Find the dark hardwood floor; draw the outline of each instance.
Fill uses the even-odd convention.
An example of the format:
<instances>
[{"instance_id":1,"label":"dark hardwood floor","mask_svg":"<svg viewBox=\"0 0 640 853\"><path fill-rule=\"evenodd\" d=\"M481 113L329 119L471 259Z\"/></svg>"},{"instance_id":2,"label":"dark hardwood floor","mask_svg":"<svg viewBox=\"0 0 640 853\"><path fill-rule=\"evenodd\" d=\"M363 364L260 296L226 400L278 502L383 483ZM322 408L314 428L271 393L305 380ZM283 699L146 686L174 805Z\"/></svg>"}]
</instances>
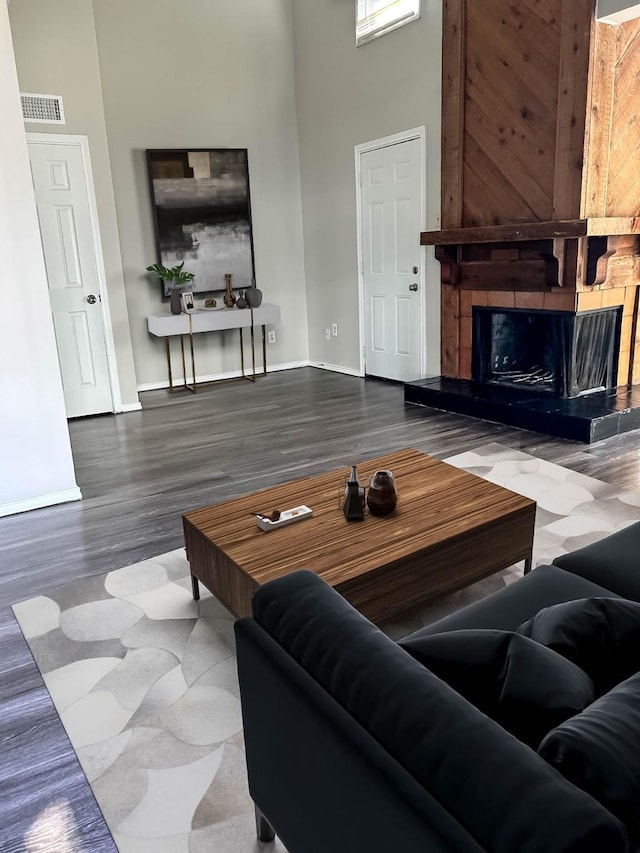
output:
<instances>
[{"instance_id":1,"label":"dark hardwood floor","mask_svg":"<svg viewBox=\"0 0 640 853\"><path fill-rule=\"evenodd\" d=\"M75 420L69 424L78 481L84 500L0 519L0 651L0 718L2 722L2 766L0 774L0 849L5 853L24 851L111 851L116 850L9 606L79 578L96 575L182 546L181 512L301 476L347 466L408 445L441 458L494 440L619 486L623 490L640 490L640 431L627 433L589 446L405 404L402 385L360 379L310 368L270 374L254 384L246 382L223 383L200 390L196 396L158 391L142 394L142 412Z\"/></svg>"}]
</instances>

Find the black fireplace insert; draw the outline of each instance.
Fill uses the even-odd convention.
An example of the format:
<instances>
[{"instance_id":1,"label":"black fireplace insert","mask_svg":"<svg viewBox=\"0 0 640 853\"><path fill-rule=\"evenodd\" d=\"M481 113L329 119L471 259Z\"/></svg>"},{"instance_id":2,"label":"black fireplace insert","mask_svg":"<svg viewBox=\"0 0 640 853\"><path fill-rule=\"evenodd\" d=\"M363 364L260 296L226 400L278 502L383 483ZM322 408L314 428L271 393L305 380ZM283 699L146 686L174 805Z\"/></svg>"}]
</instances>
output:
<instances>
[{"instance_id":1,"label":"black fireplace insert","mask_svg":"<svg viewBox=\"0 0 640 853\"><path fill-rule=\"evenodd\" d=\"M472 321L472 376L475 383L496 385L569 398L616 387L622 310L621 306L582 312L499 308L474 306Z\"/></svg>"}]
</instances>

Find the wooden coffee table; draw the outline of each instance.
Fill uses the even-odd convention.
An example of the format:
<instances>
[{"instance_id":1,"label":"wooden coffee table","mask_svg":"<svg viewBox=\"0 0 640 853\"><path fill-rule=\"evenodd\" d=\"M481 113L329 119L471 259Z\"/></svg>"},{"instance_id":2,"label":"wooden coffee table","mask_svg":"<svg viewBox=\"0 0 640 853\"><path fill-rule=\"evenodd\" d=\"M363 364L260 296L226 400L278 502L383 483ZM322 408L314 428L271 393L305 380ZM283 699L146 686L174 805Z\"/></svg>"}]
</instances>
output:
<instances>
[{"instance_id":1,"label":"wooden coffee table","mask_svg":"<svg viewBox=\"0 0 640 853\"><path fill-rule=\"evenodd\" d=\"M455 591L524 559L526 571L530 570L536 502L410 448L357 464L360 481L365 486L376 470L387 469L393 472L398 493L397 510L389 517L366 515L363 521L345 521L340 505L350 466L322 475L301 479L183 514L183 524L186 550L191 569L194 598L199 598L199 580L237 617L251 615L251 595L259 585L304 567L317 573L369 619L379 623L429 599ZM285 510L304 504L313 509L313 517L267 532L258 529L252 510L268 514L274 509Z\"/></svg>"}]
</instances>

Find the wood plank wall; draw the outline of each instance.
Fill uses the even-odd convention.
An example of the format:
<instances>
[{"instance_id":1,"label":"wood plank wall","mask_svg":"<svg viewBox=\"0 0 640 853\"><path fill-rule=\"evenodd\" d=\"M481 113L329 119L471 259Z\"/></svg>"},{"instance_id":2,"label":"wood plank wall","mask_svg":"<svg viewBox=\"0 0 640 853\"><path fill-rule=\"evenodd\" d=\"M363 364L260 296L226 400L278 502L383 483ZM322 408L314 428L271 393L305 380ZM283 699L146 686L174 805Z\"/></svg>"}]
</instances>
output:
<instances>
[{"instance_id":1,"label":"wood plank wall","mask_svg":"<svg viewBox=\"0 0 640 853\"><path fill-rule=\"evenodd\" d=\"M595 22L595 0L485 0L481 3L464 0L443 0L443 34L442 229L596 217L640 216L640 124L635 103L640 72L640 19L615 27ZM503 271L510 260L496 244L495 266L474 262L474 247L463 249L468 261L460 283L442 283L442 374L471 379L471 317L473 305L579 310L619 305L624 307L618 383L640 382L640 347L637 286L640 282L640 247L637 237L609 237L610 260L596 286L585 286L587 239L564 241L567 261L562 287L550 287L544 280L544 265L522 250L506 279Z\"/></svg>"}]
</instances>

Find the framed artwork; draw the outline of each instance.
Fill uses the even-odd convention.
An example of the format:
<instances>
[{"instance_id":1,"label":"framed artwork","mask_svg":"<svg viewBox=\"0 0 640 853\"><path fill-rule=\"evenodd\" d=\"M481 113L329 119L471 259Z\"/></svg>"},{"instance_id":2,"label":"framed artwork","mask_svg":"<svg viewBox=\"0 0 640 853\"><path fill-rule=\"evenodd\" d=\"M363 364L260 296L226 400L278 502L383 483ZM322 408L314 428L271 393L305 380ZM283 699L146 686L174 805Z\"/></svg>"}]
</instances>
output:
<instances>
[{"instance_id":1,"label":"framed artwork","mask_svg":"<svg viewBox=\"0 0 640 853\"><path fill-rule=\"evenodd\" d=\"M182 309L187 313L193 312L195 307L194 302L193 292L183 292L181 295Z\"/></svg>"},{"instance_id":2,"label":"framed artwork","mask_svg":"<svg viewBox=\"0 0 640 853\"><path fill-rule=\"evenodd\" d=\"M198 293L225 289L225 274L232 273L234 290L250 287L255 276L250 204L247 149L146 149L153 210L156 242L160 264L171 267L184 261L184 271L194 273L195 277L190 284L192 291ZM165 283L165 297L170 292Z\"/></svg>"}]
</instances>

